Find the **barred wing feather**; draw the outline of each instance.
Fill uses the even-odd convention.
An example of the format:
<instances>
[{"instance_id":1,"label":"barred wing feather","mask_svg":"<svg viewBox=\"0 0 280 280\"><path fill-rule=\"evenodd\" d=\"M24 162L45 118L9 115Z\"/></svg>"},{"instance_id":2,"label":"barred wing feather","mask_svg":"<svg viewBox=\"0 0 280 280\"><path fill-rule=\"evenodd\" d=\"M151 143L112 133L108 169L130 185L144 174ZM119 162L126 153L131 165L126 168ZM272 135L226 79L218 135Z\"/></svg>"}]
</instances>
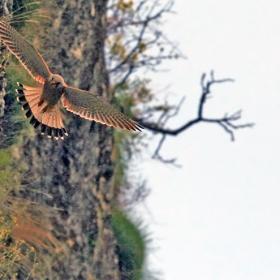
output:
<instances>
[{"instance_id":1,"label":"barred wing feather","mask_svg":"<svg viewBox=\"0 0 280 280\"><path fill-rule=\"evenodd\" d=\"M17 57L23 66L24 66L34 79L41 83L43 83L48 78L51 73L46 63L42 57L32 45L27 41L13 28L2 18L0 18L0 38L3 42L6 47Z\"/></svg>"},{"instance_id":2,"label":"barred wing feather","mask_svg":"<svg viewBox=\"0 0 280 280\"><path fill-rule=\"evenodd\" d=\"M84 118L87 119L96 121L106 125L129 130L140 131L143 127L136 122L129 118L127 116L120 112L112 106L102 100L95 94L86 91L71 87L65 87L63 96L62 97L62 104L67 110Z\"/></svg>"}]
</instances>

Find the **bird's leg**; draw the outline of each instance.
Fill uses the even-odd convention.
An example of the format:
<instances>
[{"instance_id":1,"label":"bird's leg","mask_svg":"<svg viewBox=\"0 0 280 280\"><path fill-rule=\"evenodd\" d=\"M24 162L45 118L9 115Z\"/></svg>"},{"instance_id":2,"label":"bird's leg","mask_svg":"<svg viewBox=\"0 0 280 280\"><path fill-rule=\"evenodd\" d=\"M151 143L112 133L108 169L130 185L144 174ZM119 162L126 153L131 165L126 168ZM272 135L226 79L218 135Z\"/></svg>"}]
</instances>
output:
<instances>
[{"instance_id":1,"label":"bird's leg","mask_svg":"<svg viewBox=\"0 0 280 280\"><path fill-rule=\"evenodd\" d=\"M40 100L38 104L38 107L41 107L44 102L43 100Z\"/></svg>"},{"instance_id":2,"label":"bird's leg","mask_svg":"<svg viewBox=\"0 0 280 280\"><path fill-rule=\"evenodd\" d=\"M46 105L41 111L43 113L44 113L48 110L49 106L50 105Z\"/></svg>"},{"instance_id":3,"label":"bird's leg","mask_svg":"<svg viewBox=\"0 0 280 280\"><path fill-rule=\"evenodd\" d=\"M44 103L44 99L42 94L38 103L38 107L39 107Z\"/></svg>"},{"instance_id":4,"label":"bird's leg","mask_svg":"<svg viewBox=\"0 0 280 280\"><path fill-rule=\"evenodd\" d=\"M41 113L43 113L47 112L50 106L49 105L48 103L44 108L43 106L43 110L42 108ZM41 107L43 105L44 101L45 100L41 97L38 103L38 107Z\"/></svg>"}]
</instances>

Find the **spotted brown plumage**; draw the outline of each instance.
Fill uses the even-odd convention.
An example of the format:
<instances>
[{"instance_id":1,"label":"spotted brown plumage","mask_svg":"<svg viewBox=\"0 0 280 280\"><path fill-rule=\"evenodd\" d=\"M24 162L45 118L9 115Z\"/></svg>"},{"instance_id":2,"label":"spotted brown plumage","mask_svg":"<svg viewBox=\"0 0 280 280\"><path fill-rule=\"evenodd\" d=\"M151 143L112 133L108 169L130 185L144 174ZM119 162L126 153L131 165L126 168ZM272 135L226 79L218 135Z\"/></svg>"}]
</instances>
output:
<instances>
[{"instance_id":1,"label":"spotted brown plumage","mask_svg":"<svg viewBox=\"0 0 280 280\"><path fill-rule=\"evenodd\" d=\"M0 18L0 38L9 51L15 55L35 80L42 84L40 87L32 87L18 83L19 89L17 89L18 95L18 99L22 104L23 110L27 110L25 116L30 119L30 123L36 128L40 128L42 134L47 134L48 137L58 139L63 139L64 135L68 135L62 121L60 109L60 101L67 110L84 118L118 128L130 130L139 131L143 128L141 125L129 118L109 104L100 99L96 94L76 88L67 86L63 78L59 75L51 73L46 63L38 51L23 37L2 18Z\"/></svg>"}]
</instances>

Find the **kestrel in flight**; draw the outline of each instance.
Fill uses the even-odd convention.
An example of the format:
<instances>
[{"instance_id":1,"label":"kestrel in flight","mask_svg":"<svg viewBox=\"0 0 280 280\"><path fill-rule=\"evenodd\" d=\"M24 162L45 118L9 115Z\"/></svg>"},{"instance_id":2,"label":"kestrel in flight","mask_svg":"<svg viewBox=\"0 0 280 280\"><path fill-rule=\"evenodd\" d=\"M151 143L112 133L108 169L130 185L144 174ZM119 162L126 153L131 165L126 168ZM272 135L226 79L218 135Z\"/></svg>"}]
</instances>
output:
<instances>
[{"instance_id":1,"label":"kestrel in flight","mask_svg":"<svg viewBox=\"0 0 280 280\"><path fill-rule=\"evenodd\" d=\"M30 123L36 128L40 127L42 135L46 133L49 138L53 137L56 139L60 138L63 139L64 135L68 135L64 127L61 116L59 100L67 110L84 118L96 121L106 125L129 130L137 130L141 131L142 126L117 110L112 106L101 100L96 94L76 88L67 86L63 78L59 75L51 73L46 63L38 51L23 37L3 19L0 17L0 38L10 52L14 54L35 80L43 85L36 88L17 83L20 88L17 90L18 94L18 99L23 105L23 109L27 111L25 115L27 118L31 117Z\"/></svg>"}]
</instances>

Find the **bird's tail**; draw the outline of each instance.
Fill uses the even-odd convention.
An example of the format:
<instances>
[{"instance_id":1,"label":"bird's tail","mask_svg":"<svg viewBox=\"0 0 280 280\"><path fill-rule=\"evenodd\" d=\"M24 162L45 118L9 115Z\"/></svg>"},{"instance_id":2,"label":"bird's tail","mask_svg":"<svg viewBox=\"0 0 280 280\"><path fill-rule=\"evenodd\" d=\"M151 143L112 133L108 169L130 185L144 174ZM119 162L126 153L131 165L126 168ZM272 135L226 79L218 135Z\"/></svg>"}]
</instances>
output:
<instances>
[{"instance_id":1,"label":"bird's tail","mask_svg":"<svg viewBox=\"0 0 280 280\"><path fill-rule=\"evenodd\" d=\"M21 88L16 90L18 94L17 100L22 103L22 109L26 111L25 116L30 119L30 124L34 126L34 128L40 128L42 134L46 133L49 138L54 137L55 139L64 138L64 135L68 135L64 127L62 120L60 111L59 104L57 104L50 108L46 102L39 102L42 95L43 90L43 86L35 88L31 87L18 83L16 84Z\"/></svg>"}]
</instances>

